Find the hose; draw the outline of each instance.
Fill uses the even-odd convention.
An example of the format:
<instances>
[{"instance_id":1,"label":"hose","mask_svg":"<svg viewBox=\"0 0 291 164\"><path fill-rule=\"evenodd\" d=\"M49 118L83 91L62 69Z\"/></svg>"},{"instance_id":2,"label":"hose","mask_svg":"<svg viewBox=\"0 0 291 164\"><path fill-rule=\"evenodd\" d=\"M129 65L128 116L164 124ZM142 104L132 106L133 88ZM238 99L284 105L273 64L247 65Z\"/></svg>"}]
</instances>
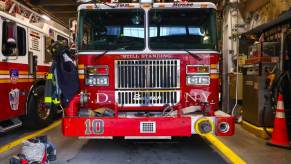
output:
<instances>
[{"instance_id":1,"label":"hose","mask_svg":"<svg viewBox=\"0 0 291 164\"><path fill-rule=\"evenodd\" d=\"M273 94L275 92L272 92L273 88L277 82L275 78L274 79L275 75L276 77L275 72L277 68L277 65L275 65L270 72L268 72L269 75L273 75L269 77L271 77L271 79L269 79L269 81L266 81L266 88L267 90L268 88L271 93L270 97L269 98L271 100L268 100L268 96L267 98L265 95L265 102L269 101L271 102L271 109L275 110L273 109L277 108L274 106L274 99L275 101ZM265 115L266 110L266 106L264 105L262 112L262 124L264 132L270 137L271 137L271 133L268 132L266 124ZM268 82L270 83L267 84L267 82ZM266 78L268 79L268 77Z\"/></svg>"},{"instance_id":2,"label":"hose","mask_svg":"<svg viewBox=\"0 0 291 164\"><path fill-rule=\"evenodd\" d=\"M283 89L284 85L284 80L286 76L287 78L287 82L288 82L290 86L289 87L289 91L286 91L290 93L291 93L291 77L290 72L286 71L287 72L282 72L274 82L271 87L270 89L271 93L271 107L272 109L276 109L277 102L276 102L278 95L279 92L284 92L285 90ZM262 113L262 119L263 129L268 136L271 137L271 134L269 133L265 124L265 117L266 107L264 107ZM268 101L267 99L266 101Z\"/></svg>"},{"instance_id":3,"label":"hose","mask_svg":"<svg viewBox=\"0 0 291 164\"><path fill-rule=\"evenodd\" d=\"M266 108L265 105L262 111L262 123L263 129L268 136L271 137L271 133L269 133L265 124L265 114Z\"/></svg>"},{"instance_id":4,"label":"hose","mask_svg":"<svg viewBox=\"0 0 291 164\"><path fill-rule=\"evenodd\" d=\"M175 110L171 107L173 106L170 106L168 103L165 108L163 110L162 115L164 116L168 116Z\"/></svg>"}]
</instances>

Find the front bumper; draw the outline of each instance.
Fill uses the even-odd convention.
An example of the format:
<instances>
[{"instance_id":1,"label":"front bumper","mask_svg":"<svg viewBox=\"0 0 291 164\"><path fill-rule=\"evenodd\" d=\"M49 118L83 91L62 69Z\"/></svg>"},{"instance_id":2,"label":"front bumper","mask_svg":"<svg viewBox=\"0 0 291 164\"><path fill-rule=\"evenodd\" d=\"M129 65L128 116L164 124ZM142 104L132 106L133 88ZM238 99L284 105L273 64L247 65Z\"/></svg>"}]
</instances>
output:
<instances>
[{"instance_id":1,"label":"front bumper","mask_svg":"<svg viewBox=\"0 0 291 164\"><path fill-rule=\"evenodd\" d=\"M205 119L209 120L212 125L212 129L210 133L220 136L230 136L234 134L234 118L229 116L230 117L215 117L217 116L209 117L205 117L201 115L196 116L174 117L150 117L128 118L103 118L105 117L99 118L95 117L93 118L67 117L63 118L62 124L62 128L64 136L73 136L93 138L104 137L144 136L190 136L193 134L200 134L197 129L197 124L200 120ZM220 123L225 122L229 125L229 129L226 133L219 130Z\"/></svg>"}]
</instances>

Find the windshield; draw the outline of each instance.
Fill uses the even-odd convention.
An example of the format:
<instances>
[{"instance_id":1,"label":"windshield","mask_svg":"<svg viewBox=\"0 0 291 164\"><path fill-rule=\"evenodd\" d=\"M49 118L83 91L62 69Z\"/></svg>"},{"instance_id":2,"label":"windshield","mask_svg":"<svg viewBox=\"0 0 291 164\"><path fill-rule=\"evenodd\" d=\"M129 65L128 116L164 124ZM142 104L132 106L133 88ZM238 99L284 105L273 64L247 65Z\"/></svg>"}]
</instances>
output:
<instances>
[{"instance_id":1,"label":"windshield","mask_svg":"<svg viewBox=\"0 0 291 164\"><path fill-rule=\"evenodd\" d=\"M79 17L79 27L78 44L79 50L143 50L145 47L145 43L144 39L145 35L144 28L144 11L140 9L116 9L106 10L81 10Z\"/></svg>"},{"instance_id":2,"label":"windshield","mask_svg":"<svg viewBox=\"0 0 291 164\"><path fill-rule=\"evenodd\" d=\"M149 45L150 49L155 50L170 50L209 49L216 49L216 18L214 9L207 9L202 9L153 9L149 11Z\"/></svg>"}]
</instances>

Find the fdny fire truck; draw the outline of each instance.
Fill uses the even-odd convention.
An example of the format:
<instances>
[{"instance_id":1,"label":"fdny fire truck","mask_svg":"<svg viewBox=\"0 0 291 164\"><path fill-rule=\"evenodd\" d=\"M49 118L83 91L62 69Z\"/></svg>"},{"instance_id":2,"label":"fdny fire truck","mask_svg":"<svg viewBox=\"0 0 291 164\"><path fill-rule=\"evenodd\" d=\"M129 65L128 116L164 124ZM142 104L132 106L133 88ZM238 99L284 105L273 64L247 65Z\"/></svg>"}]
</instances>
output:
<instances>
[{"instance_id":1,"label":"fdny fire truck","mask_svg":"<svg viewBox=\"0 0 291 164\"><path fill-rule=\"evenodd\" d=\"M62 122L63 134L67 136L77 136L81 138L104 138L123 137L127 139L161 139L176 136L190 136L194 134L204 135L211 133L218 136L230 136L234 134L234 117L219 111L219 53L217 49L216 7L213 3L203 2L187 2L155 3L148 0L142 0L138 3L89 3L81 4L78 8L77 55L81 92L73 97L69 105L65 110L65 114Z\"/></svg>"},{"instance_id":2,"label":"fdny fire truck","mask_svg":"<svg viewBox=\"0 0 291 164\"><path fill-rule=\"evenodd\" d=\"M24 124L32 128L36 128L43 127L49 124L53 119L54 112L44 107L43 103L44 81L45 75L47 74L52 58L51 54L45 50L51 45L53 41L60 40L68 42L69 37L68 32L64 27L51 20L47 16L38 14L22 4L11 0L0 0L0 50L0 91L1 96L0 101L1 106L0 111L0 133L16 128Z\"/></svg>"}]
</instances>

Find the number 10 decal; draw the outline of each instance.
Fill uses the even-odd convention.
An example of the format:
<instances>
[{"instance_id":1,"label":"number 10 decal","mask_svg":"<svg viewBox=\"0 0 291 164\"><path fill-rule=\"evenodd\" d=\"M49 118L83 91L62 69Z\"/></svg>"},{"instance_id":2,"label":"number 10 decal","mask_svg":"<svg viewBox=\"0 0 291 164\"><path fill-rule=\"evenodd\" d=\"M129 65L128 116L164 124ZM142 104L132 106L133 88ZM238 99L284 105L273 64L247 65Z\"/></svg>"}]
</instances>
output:
<instances>
[{"instance_id":1,"label":"number 10 decal","mask_svg":"<svg viewBox=\"0 0 291 164\"><path fill-rule=\"evenodd\" d=\"M104 121L99 119L95 119L93 120L87 119L85 122L86 130L85 128L85 133L86 135L97 134L103 134L104 132Z\"/></svg>"}]
</instances>

